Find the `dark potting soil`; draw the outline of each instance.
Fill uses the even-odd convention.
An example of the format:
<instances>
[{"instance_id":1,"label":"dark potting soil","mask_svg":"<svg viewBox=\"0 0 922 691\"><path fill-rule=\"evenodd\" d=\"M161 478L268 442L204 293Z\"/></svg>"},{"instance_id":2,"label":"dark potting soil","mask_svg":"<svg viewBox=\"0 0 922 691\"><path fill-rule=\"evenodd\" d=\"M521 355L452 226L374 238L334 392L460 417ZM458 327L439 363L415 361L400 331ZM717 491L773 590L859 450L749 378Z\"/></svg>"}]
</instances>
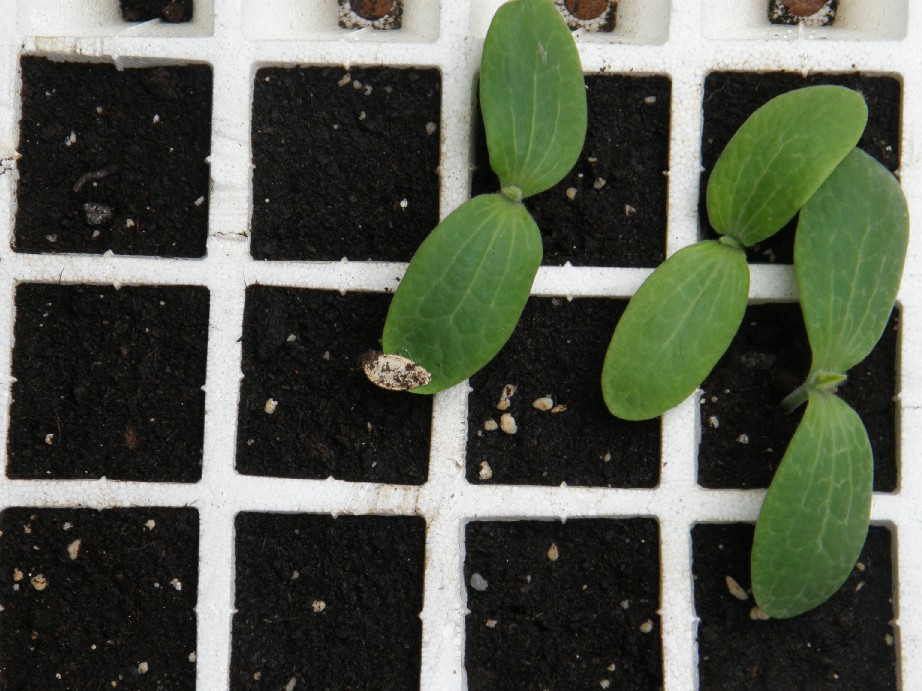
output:
<instances>
[{"instance_id":1,"label":"dark potting soil","mask_svg":"<svg viewBox=\"0 0 922 691\"><path fill-rule=\"evenodd\" d=\"M651 519L610 520L604 519L571 519L564 523L547 521L473 522L466 525L466 558L464 573L467 586L466 667L470 691L504 689L597 689L606 679L613 689L651 690L663 688L661 629L659 615L659 538L657 522Z\"/></svg>"},{"instance_id":2,"label":"dark potting soil","mask_svg":"<svg viewBox=\"0 0 922 691\"><path fill-rule=\"evenodd\" d=\"M113 65L53 62L43 58L25 57L21 60L23 87L18 193L14 246L19 252L61 252L134 254L170 257L203 257L208 231L208 204L212 93L212 72L210 66L196 65L117 70Z\"/></svg>"},{"instance_id":3,"label":"dark potting soil","mask_svg":"<svg viewBox=\"0 0 922 691\"><path fill-rule=\"evenodd\" d=\"M701 387L701 440L698 457L698 481L707 488L763 488L768 486L803 415L803 407L788 416L781 411L780 401L802 383L810 368L810 352L800 308L796 303L749 305L740 330L726 353ZM867 430L874 455L874 490L887 492L895 490L897 476L895 407L893 401L896 394L896 359L899 313L894 311L881 339L868 358L848 372L848 381L839 387L838 395L858 412Z\"/></svg>"},{"instance_id":4,"label":"dark potting soil","mask_svg":"<svg viewBox=\"0 0 922 691\"><path fill-rule=\"evenodd\" d=\"M575 265L638 267L655 267L665 259L668 155L670 119L671 81L666 77L638 77L619 75L586 76L588 104L588 128L584 148L576 165L558 185L525 201L542 233L545 265L561 265L568 261ZM499 182L489 165L483 122L478 108L474 133L476 166L472 181L472 195L499 191Z\"/></svg>"},{"instance_id":5,"label":"dark potting soil","mask_svg":"<svg viewBox=\"0 0 922 691\"><path fill-rule=\"evenodd\" d=\"M427 479L432 403L432 397L385 391L369 383L357 362L357 356L378 344L391 296L385 294L328 292L259 286L247 289L243 336L242 382L236 466L241 473L282 477L321 478L390 483L421 484ZM266 412L269 399L278 403L273 413Z\"/></svg>"},{"instance_id":6,"label":"dark potting soil","mask_svg":"<svg viewBox=\"0 0 922 691\"><path fill-rule=\"evenodd\" d=\"M236 594L230 688L237 690L276 689L288 688L293 679L297 689L418 689L420 669L425 527L420 517L366 516L339 516L243 513L237 516Z\"/></svg>"},{"instance_id":7,"label":"dark potting soil","mask_svg":"<svg viewBox=\"0 0 922 691\"><path fill-rule=\"evenodd\" d=\"M827 26L833 24L836 16L838 0L768 0L768 19L773 24L794 25L809 18L811 25Z\"/></svg>"},{"instance_id":8,"label":"dark potting soil","mask_svg":"<svg viewBox=\"0 0 922 691\"><path fill-rule=\"evenodd\" d=\"M159 18L167 22L175 23L192 21L193 13L193 0L119 0L123 19L128 22L146 21Z\"/></svg>"},{"instance_id":9,"label":"dark potting soil","mask_svg":"<svg viewBox=\"0 0 922 691\"><path fill-rule=\"evenodd\" d=\"M782 689L827 689L884 691L897 688L893 634L891 537L887 528L872 526L857 566L837 594L814 610L787 620L754 620L749 617L755 600L740 601L729 592L726 577L731 576L742 588L750 589L750 557L753 535L752 524L703 524L693 527L693 571L695 582L695 603L700 622L698 628L700 691L738 690L775 691Z\"/></svg>"},{"instance_id":10,"label":"dark potting soil","mask_svg":"<svg viewBox=\"0 0 922 691\"><path fill-rule=\"evenodd\" d=\"M619 487L653 487L658 483L660 468L660 419L637 423L620 420L611 415L604 403L599 382L605 353L615 326L626 306L626 301L595 298L547 298L531 297L509 342L495 359L471 378L468 414L467 480L478 483L557 485L561 484ZM512 414L518 429L514 434L484 428L487 421L499 424L504 413ZM496 408L504 389L509 383L517 388L506 411ZM553 406L565 406L565 410L537 410L532 402L550 396Z\"/></svg>"},{"instance_id":11,"label":"dark potting soil","mask_svg":"<svg viewBox=\"0 0 922 691\"><path fill-rule=\"evenodd\" d=\"M441 76L437 70L377 68L349 70L338 68L265 68L256 73L252 135L254 172L251 252L256 259L287 260L376 260L407 261L439 220L439 183Z\"/></svg>"},{"instance_id":12,"label":"dark potting soil","mask_svg":"<svg viewBox=\"0 0 922 691\"><path fill-rule=\"evenodd\" d=\"M13 378L7 473L10 478L67 479L109 478L125 480L195 482L201 477L206 363L209 305L208 289L198 287L130 287L22 284L16 288L15 344L12 361Z\"/></svg>"},{"instance_id":13,"label":"dark potting soil","mask_svg":"<svg viewBox=\"0 0 922 691\"><path fill-rule=\"evenodd\" d=\"M14 691L44 691L48 689L131 689L141 691L195 689L196 607L198 571L198 513L195 509L143 508L103 510L27 508L10 508L0 514L0 594L3 608L0 618L0 687Z\"/></svg>"},{"instance_id":14,"label":"dark potting soil","mask_svg":"<svg viewBox=\"0 0 922 691\"><path fill-rule=\"evenodd\" d=\"M718 158L735 132L755 110L777 95L808 86L827 84L844 86L860 92L866 100L869 112L867 125L858 146L874 157L891 171L899 169L900 157L902 90L899 78L856 74L814 74L807 77L793 73L762 73L719 72L709 74L705 80L702 155L703 172L701 176L699 210L703 238L718 237L708 221L705 197L708 178ZM796 218L775 235L747 249L748 260L752 263L792 263Z\"/></svg>"}]
</instances>

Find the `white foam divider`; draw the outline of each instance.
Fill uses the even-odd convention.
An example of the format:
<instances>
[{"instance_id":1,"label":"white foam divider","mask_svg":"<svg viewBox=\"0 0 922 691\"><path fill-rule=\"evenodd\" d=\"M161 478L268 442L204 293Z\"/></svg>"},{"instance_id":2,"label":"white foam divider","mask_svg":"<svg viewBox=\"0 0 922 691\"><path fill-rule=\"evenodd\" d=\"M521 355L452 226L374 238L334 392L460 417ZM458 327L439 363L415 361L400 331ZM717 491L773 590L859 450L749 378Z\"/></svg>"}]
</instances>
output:
<instances>
[{"instance_id":1,"label":"white foam divider","mask_svg":"<svg viewBox=\"0 0 922 691\"><path fill-rule=\"evenodd\" d=\"M116 1L0 0L0 30L0 437L7 438L15 285L24 281L128 285L189 284L208 286L211 298L202 481L191 484L0 479L0 507L194 506L200 513L197 688L210 690L228 689L234 592L234 517L241 511L422 515L427 525L421 685L425 691L463 690L466 592L463 577L465 524L471 520L646 516L659 521L662 564L661 606L665 689L683 691L697 687L696 621L691 570L691 529L696 523L755 520L764 491L706 490L695 483L700 419L694 396L663 418L661 483L654 489L476 486L465 481L467 386L463 384L435 397L428 481L419 487L240 476L234 469L245 288L255 283L332 290L393 291L406 266L387 262L257 262L248 254L251 200L250 107L256 70L267 65L384 65L436 67L442 74L440 213L443 217L469 196L473 97L483 35L499 0L405 0L404 29L398 32L345 32L336 27L335 0L196 0L195 22L185 27L153 22L125 27L112 9ZM214 70L209 237L205 259L183 260L115 256L15 254L10 248L14 219L20 87L19 57L27 53L73 60L114 61L117 66L194 62L211 64ZM711 70L896 73L903 79L902 180L913 218L922 218L922 13L909 13L909 0L851 0L837 27L811 30L766 25L761 0L620 0L619 27L610 36L576 33L586 72L667 75L672 82L668 202L667 254L697 240L703 83ZM905 691L922 675L922 472L918 460L922 443L922 242L914 227L901 297L898 491L874 496L872 518L893 529L898 670ZM630 297L650 271L642 269L576 267L541 267L533 289L535 295ZM753 266L750 299L755 302L796 300L791 266Z\"/></svg>"}]
</instances>

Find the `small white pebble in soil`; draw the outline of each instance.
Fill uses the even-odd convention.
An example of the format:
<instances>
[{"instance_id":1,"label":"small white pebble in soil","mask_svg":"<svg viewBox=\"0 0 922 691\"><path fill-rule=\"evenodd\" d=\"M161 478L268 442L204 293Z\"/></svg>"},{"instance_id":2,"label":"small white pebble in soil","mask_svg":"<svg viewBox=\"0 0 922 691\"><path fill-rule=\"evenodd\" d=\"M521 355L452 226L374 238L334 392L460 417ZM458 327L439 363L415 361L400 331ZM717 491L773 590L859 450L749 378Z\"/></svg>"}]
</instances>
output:
<instances>
[{"instance_id":1,"label":"small white pebble in soil","mask_svg":"<svg viewBox=\"0 0 922 691\"><path fill-rule=\"evenodd\" d=\"M894 638L890 633L886 633L884 637L884 641L887 646L893 646L894 642Z\"/></svg>"},{"instance_id":2,"label":"small white pebble in soil","mask_svg":"<svg viewBox=\"0 0 922 691\"><path fill-rule=\"evenodd\" d=\"M322 356L323 361L330 361L331 357L329 351L325 351Z\"/></svg>"},{"instance_id":3,"label":"small white pebble in soil","mask_svg":"<svg viewBox=\"0 0 922 691\"><path fill-rule=\"evenodd\" d=\"M488 587L488 583L486 579L478 573L475 572L471 575L470 580L470 585L473 589L481 592L485 591Z\"/></svg>"},{"instance_id":4,"label":"small white pebble in soil","mask_svg":"<svg viewBox=\"0 0 922 691\"><path fill-rule=\"evenodd\" d=\"M558 404L550 409L550 414L558 414L567 410L567 406L564 404Z\"/></svg>"},{"instance_id":5,"label":"small white pebble in soil","mask_svg":"<svg viewBox=\"0 0 922 691\"><path fill-rule=\"evenodd\" d=\"M610 680L606 679L603 679L599 681L599 685L601 689L606 689L610 688L611 684Z\"/></svg>"},{"instance_id":6,"label":"small white pebble in soil","mask_svg":"<svg viewBox=\"0 0 922 691\"><path fill-rule=\"evenodd\" d=\"M351 76L349 73L345 73L341 79L337 83L339 87L345 86L351 82Z\"/></svg>"},{"instance_id":7,"label":"small white pebble in soil","mask_svg":"<svg viewBox=\"0 0 922 691\"><path fill-rule=\"evenodd\" d=\"M603 188L607 183L605 179L598 176L593 183L593 187L595 190L599 190Z\"/></svg>"},{"instance_id":8,"label":"small white pebble in soil","mask_svg":"<svg viewBox=\"0 0 922 691\"><path fill-rule=\"evenodd\" d=\"M358 80L352 80L352 85L355 90L361 90L362 88L362 83Z\"/></svg>"},{"instance_id":9,"label":"small white pebble in soil","mask_svg":"<svg viewBox=\"0 0 922 691\"><path fill-rule=\"evenodd\" d=\"M720 425L718 418L715 416L711 416L708 418L708 422L709 426L715 429L718 429Z\"/></svg>"},{"instance_id":10,"label":"small white pebble in soil","mask_svg":"<svg viewBox=\"0 0 922 691\"><path fill-rule=\"evenodd\" d=\"M326 606L326 602L320 599L314 599L311 606L314 613L319 613L325 610Z\"/></svg>"},{"instance_id":11,"label":"small white pebble in soil","mask_svg":"<svg viewBox=\"0 0 922 691\"><path fill-rule=\"evenodd\" d=\"M554 406L552 398L546 396L535 399L532 404L533 408L540 411L547 411L551 410Z\"/></svg>"},{"instance_id":12,"label":"small white pebble in soil","mask_svg":"<svg viewBox=\"0 0 922 691\"><path fill-rule=\"evenodd\" d=\"M612 457L611 453L609 451L605 451L607 452L603 455L602 460L603 462L607 463L611 461Z\"/></svg>"},{"instance_id":13,"label":"small white pebble in soil","mask_svg":"<svg viewBox=\"0 0 922 691\"><path fill-rule=\"evenodd\" d=\"M574 187L568 187L565 192L566 197L571 201L575 200L577 193L577 189Z\"/></svg>"},{"instance_id":14,"label":"small white pebble in soil","mask_svg":"<svg viewBox=\"0 0 922 691\"><path fill-rule=\"evenodd\" d=\"M865 584L864 581L859 581L856 585L854 591L854 592L858 592L863 588Z\"/></svg>"},{"instance_id":15,"label":"small white pebble in soil","mask_svg":"<svg viewBox=\"0 0 922 691\"><path fill-rule=\"evenodd\" d=\"M496 431L499 427L498 423L494 419L489 419L484 422L483 427L485 431Z\"/></svg>"},{"instance_id":16,"label":"small white pebble in soil","mask_svg":"<svg viewBox=\"0 0 922 691\"><path fill-rule=\"evenodd\" d=\"M630 605L630 601L628 600L622 600L620 603L621 608L625 610L629 609Z\"/></svg>"},{"instance_id":17,"label":"small white pebble in soil","mask_svg":"<svg viewBox=\"0 0 922 691\"><path fill-rule=\"evenodd\" d=\"M204 196L200 196L194 201L194 205L197 207L201 206L204 202L205 200Z\"/></svg>"},{"instance_id":18,"label":"small white pebble in soil","mask_svg":"<svg viewBox=\"0 0 922 691\"><path fill-rule=\"evenodd\" d=\"M257 671L253 673L252 677L254 681L260 681L262 677L262 673L259 671Z\"/></svg>"},{"instance_id":19,"label":"small white pebble in soil","mask_svg":"<svg viewBox=\"0 0 922 691\"><path fill-rule=\"evenodd\" d=\"M65 146L69 147L77 142L77 137L76 132L72 131L69 135L65 140Z\"/></svg>"},{"instance_id":20,"label":"small white pebble in soil","mask_svg":"<svg viewBox=\"0 0 922 691\"><path fill-rule=\"evenodd\" d=\"M14 568L12 573L12 577L15 582L19 582L23 580L24 576L23 572L19 568Z\"/></svg>"},{"instance_id":21,"label":"small white pebble in soil","mask_svg":"<svg viewBox=\"0 0 922 691\"><path fill-rule=\"evenodd\" d=\"M749 443L749 439L748 435L744 433L739 435L736 440L738 443L743 444L745 445Z\"/></svg>"},{"instance_id":22,"label":"small white pebble in soil","mask_svg":"<svg viewBox=\"0 0 922 691\"><path fill-rule=\"evenodd\" d=\"M46 445L51 445L53 444L54 434L50 433L45 435L45 441Z\"/></svg>"},{"instance_id":23,"label":"small white pebble in soil","mask_svg":"<svg viewBox=\"0 0 922 691\"><path fill-rule=\"evenodd\" d=\"M47 578L42 574L37 574L32 577L30 581L33 588L38 591L43 591L47 587L48 583Z\"/></svg>"},{"instance_id":24,"label":"small white pebble in soil","mask_svg":"<svg viewBox=\"0 0 922 691\"><path fill-rule=\"evenodd\" d=\"M286 339L286 342L290 342L289 343L297 341L297 337L294 333L290 333Z\"/></svg>"},{"instance_id":25,"label":"small white pebble in soil","mask_svg":"<svg viewBox=\"0 0 922 691\"><path fill-rule=\"evenodd\" d=\"M160 117L158 114L154 114L152 121L154 124L158 124L160 121Z\"/></svg>"},{"instance_id":26,"label":"small white pebble in soil","mask_svg":"<svg viewBox=\"0 0 922 691\"><path fill-rule=\"evenodd\" d=\"M408 200L404 198L402 198L399 203L400 208L405 210L408 206Z\"/></svg>"},{"instance_id":27,"label":"small white pebble in soil","mask_svg":"<svg viewBox=\"0 0 922 691\"><path fill-rule=\"evenodd\" d=\"M149 530L153 530L156 526L156 521L153 519L148 519L145 524L145 528Z\"/></svg>"},{"instance_id":28,"label":"small white pebble in soil","mask_svg":"<svg viewBox=\"0 0 922 691\"><path fill-rule=\"evenodd\" d=\"M757 606L754 606L750 611L749 615L751 620L758 621L765 621L770 619L770 616Z\"/></svg>"},{"instance_id":29,"label":"small white pebble in soil","mask_svg":"<svg viewBox=\"0 0 922 691\"><path fill-rule=\"evenodd\" d=\"M177 578L173 578L172 580L171 578L170 584L175 590L180 591L182 590L182 585L181 581Z\"/></svg>"},{"instance_id":30,"label":"small white pebble in soil","mask_svg":"<svg viewBox=\"0 0 922 691\"><path fill-rule=\"evenodd\" d=\"M515 419L510 413L504 413L500 419L500 427L504 433L512 435L517 433L518 429Z\"/></svg>"},{"instance_id":31,"label":"small white pebble in soil","mask_svg":"<svg viewBox=\"0 0 922 691\"><path fill-rule=\"evenodd\" d=\"M559 550L555 543L552 543L547 551L547 555L549 560L553 561L557 561L559 557Z\"/></svg>"},{"instance_id":32,"label":"small white pebble in soil","mask_svg":"<svg viewBox=\"0 0 922 691\"><path fill-rule=\"evenodd\" d=\"M606 670L610 672L614 672L616 670L616 666L615 663L610 663L606 668Z\"/></svg>"},{"instance_id":33,"label":"small white pebble in soil","mask_svg":"<svg viewBox=\"0 0 922 691\"><path fill-rule=\"evenodd\" d=\"M480 464L479 478L484 481L492 479L493 475L493 472L488 462L483 460Z\"/></svg>"},{"instance_id":34,"label":"small white pebble in soil","mask_svg":"<svg viewBox=\"0 0 922 691\"><path fill-rule=\"evenodd\" d=\"M367 117L367 113L366 115L365 111L361 111L358 117L359 121L364 121Z\"/></svg>"},{"instance_id":35,"label":"small white pebble in soil","mask_svg":"<svg viewBox=\"0 0 922 691\"><path fill-rule=\"evenodd\" d=\"M131 228L135 226L135 223L133 219L129 218L127 218L125 223L126 227L127 228Z\"/></svg>"},{"instance_id":36,"label":"small white pebble in soil","mask_svg":"<svg viewBox=\"0 0 922 691\"><path fill-rule=\"evenodd\" d=\"M508 409L511 404L510 398L516 393L516 386L511 384L505 385L498 401L495 407L499 410L503 411Z\"/></svg>"},{"instance_id":37,"label":"small white pebble in soil","mask_svg":"<svg viewBox=\"0 0 922 691\"><path fill-rule=\"evenodd\" d=\"M52 243L56 243L58 238L57 234L50 234L45 236L45 238L48 242Z\"/></svg>"},{"instance_id":38,"label":"small white pebble in soil","mask_svg":"<svg viewBox=\"0 0 922 691\"><path fill-rule=\"evenodd\" d=\"M297 570L293 570L293 571L290 577L291 580L297 580L300 576L300 572Z\"/></svg>"},{"instance_id":39,"label":"small white pebble in soil","mask_svg":"<svg viewBox=\"0 0 922 691\"><path fill-rule=\"evenodd\" d=\"M650 633L653 629L653 621L648 619L640 625L639 630L643 633Z\"/></svg>"},{"instance_id":40,"label":"small white pebble in soil","mask_svg":"<svg viewBox=\"0 0 922 691\"><path fill-rule=\"evenodd\" d=\"M188 660L193 663L197 661L197 653L194 651L188 655Z\"/></svg>"},{"instance_id":41,"label":"small white pebble in soil","mask_svg":"<svg viewBox=\"0 0 922 691\"><path fill-rule=\"evenodd\" d=\"M264 413L271 415L275 413L279 405L277 400L270 398L265 402L264 409Z\"/></svg>"},{"instance_id":42,"label":"small white pebble in soil","mask_svg":"<svg viewBox=\"0 0 922 691\"><path fill-rule=\"evenodd\" d=\"M79 552L81 545L81 539L78 538L68 545L67 549L69 556L71 560L75 560L78 558Z\"/></svg>"},{"instance_id":43,"label":"small white pebble in soil","mask_svg":"<svg viewBox=\"0 0 922 691\"><path fill-rule=\"evenodd\" d=\"M485 621L485 625L487 628L494 629L498 623L497 620L493 619L489 619Z\"/></svg>"},{"instance_id":44,"label":"small white pebble in soil","mask_svg":"<svg viewBox=\"0 0 922 691\"><path fill-rule=\"evenodd\" d=\"M650 95L651 96L646 96L643 100L644 104L649 105L656 104L657 100L656 96Z\"/></svg>"},{"instance_id":45,"label":"small white pebble in soil","mask_svg":"<svg viewBox=\"0 0 922 691\"><path fill-rule=\"evenodd\" d=\"M62 526L62 529L66 531L70 530L73 526L71 522L67 521L69 522L65 522Z\"/></svg>"},{"instance_id":46,"label":"small white pebble in soil","mask_svg":"<svg viewBox=\"0 0 922 691\"><path fill-rule=\"evenodd\" d=\"M636 208L633 206L625 203L624 210L625 217L629 218L633 217L636 213Z\"/></svg>"},{"instance_id":47,"label":"small white pebble in soil","mask_svg":"<svg viewBox=\"0 0 922 691\"><path fill-rule=\"evenodd\" d=\"M146 674L149 670L149 662L143 661L138 664L137 670L139 674Z\"/></svg>"},{"instance_id":48,"label":"small white pebble in soil","mask_svg":"<svg viewBox=\"0 0 922 691\"><path fill-rule=\"evenodd\" d=\"M296 688L297 681L296 677L292 676L289 680L285 686L283 691L292 691Z\"/></svg>"},{"instance_id":49,"label":"small white pebble in soil","mask_svg":"<svg viewBox=\"0 0 922 691\"><path fill-rule=\"evenodd\" d=\"M430 121L426 123L425 128L427 135L431 135L435 133L437 129L436 123Z\"/></svg>"},{"instance_id":50,"label":"small white pebble in soil","mask_svg":"<svg viewBox=\"0 0 922 691\"><path fill-rule=\"evenodd\" d=\"M855 566L856 570L860 571L858 572L862 572L866 569L865 565L861 562L857 562Z\"/></svg>"},{"instance_id":51,"label":"small white pebble in soil","mask_svg":"<svg viewBox=\"0 0 922 691\"><path fill-rule=\"evenodd\" d=\"M748 593L732 576L728 575L725 578L726 585L731 595L737 599L743 601L748 600Z\"/></svg>"}]
</instances>

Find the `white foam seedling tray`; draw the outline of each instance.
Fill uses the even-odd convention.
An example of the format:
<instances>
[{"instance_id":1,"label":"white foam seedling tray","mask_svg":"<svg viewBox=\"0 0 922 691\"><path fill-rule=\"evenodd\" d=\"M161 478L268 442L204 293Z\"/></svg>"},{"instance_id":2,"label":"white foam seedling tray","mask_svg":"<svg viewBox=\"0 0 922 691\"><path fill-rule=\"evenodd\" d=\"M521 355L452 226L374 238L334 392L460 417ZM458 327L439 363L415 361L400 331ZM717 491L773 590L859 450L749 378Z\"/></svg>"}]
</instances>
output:
<instances>
[{"instance_id":1,"label":"white foam seedling tray","mask_svg":"<svg viewBox=\"0 0 922 691\"><path fill-rule=\"evenodd\" d=\"M256 262L250 257L247 233L251 208L250 105L256 68L266 65L416 65L436 67L442 72L441 216L468 198L473 88L484 32L500 0L406 0L402 31L345 31L336 28L336 0L196 0L194 23L183 25L121 23L116 0L0 0L0 439L7 435L14 286L23 281L123 284L199 284L211 291L203 473L200 483L180 484L98 481L13 481L0 476L0 506L195 506L200 512L197 679L200 690L228 687L234 574L234 516L241 511L419 514L427 521L421 689L444 691L464 688L465 586L462 573L464 524L473 518L653 517L659 522L662 568L661 606L665 689L675 691L697 688L696 624L691 567L691 527L698 522L755 520L763 491L705 490L696 484L698 407L695 396L664 417L661 482L655 489L473 486L464 478L467 390L463 384L435 397L429 479L421 487L241 476L234 469L245 286L255 283L325 289L381 291L394 288L404 265L370 262ZM16 254L10 248L14 219L20 90L19 61L23 53L87 60L113 60L118 66L208 62L214 70L209 238L204 260L175 260L114 256ZM614 33L576 36L586 72L661 74L672 80L667 253L697 241L703 82L711 70L860 72L898 75L903 84L902 181L913 218L922 218L922 12L910 12L910 0L842 0L835 26L816 30L771 26L764 20L766 0L621 0ZM898 382L898 489L873 496L872 520L893 530L898 673L903 689L919 688L922 673L922 385L922 240L914 226L900 299L902 314ZM541 267L532 292L538 295L628 297L639 287L648 269ZM790 266L752 266L751 301L791 300L797 296Z\"/></svg>"}]
</instances>

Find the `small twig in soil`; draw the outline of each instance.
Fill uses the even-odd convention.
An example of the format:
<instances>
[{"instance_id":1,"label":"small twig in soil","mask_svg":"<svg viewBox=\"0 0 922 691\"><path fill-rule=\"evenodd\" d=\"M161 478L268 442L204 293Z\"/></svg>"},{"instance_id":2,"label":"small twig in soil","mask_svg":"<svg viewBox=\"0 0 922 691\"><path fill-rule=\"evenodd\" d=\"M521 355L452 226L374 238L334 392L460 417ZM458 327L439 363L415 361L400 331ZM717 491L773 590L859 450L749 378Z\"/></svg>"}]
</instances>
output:
<instances>
[{"instance_id":1,"label":"small twig in soil","mask_svg":"<svg viewBox=\"0 0 922 691\"><path fill-rule=\"evenodd\" d=\"M75 193L79 192L87 182L93 182L101 180L117 172L119 166L112 164L95 171L87 172L78 179L72 188Z\"/></svg>"}]
</instances>

